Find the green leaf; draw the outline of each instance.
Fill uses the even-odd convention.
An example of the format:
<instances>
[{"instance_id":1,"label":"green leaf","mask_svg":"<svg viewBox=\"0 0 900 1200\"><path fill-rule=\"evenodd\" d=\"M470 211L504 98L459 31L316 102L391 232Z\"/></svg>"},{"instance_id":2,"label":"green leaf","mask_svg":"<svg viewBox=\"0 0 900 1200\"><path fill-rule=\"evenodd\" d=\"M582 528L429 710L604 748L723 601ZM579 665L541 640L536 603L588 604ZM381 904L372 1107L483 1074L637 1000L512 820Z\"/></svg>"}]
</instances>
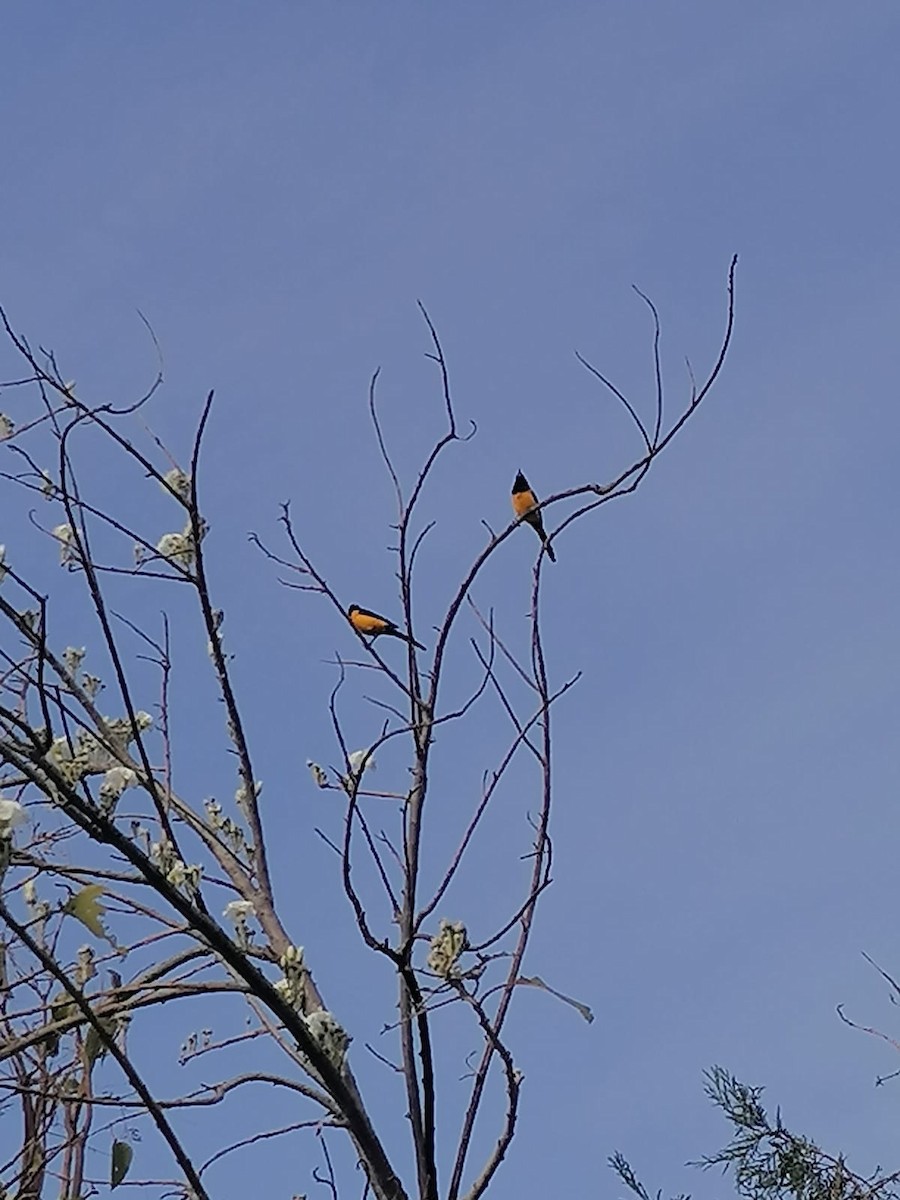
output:
<instances>
[{"instance_id":1,"label":"green leaf","mask_svg":"<svg viewBox=\"0 0 900 1200\"><path fill-rule=\"evenodd\" d=\"M106 1055L108 1048L100 1033L96 1027L92 1025L87 1030L84 1043L84 1052L89 1068L92 1068L98 1059ZM104 1031L111 1036L115 1035L116 1023L113 1019L101 1019L100 1024Z\"/></svg>"},{"instance_id":2,"label":"green leaf","mask_svg":"<svg viewBox=\"0 0 900 1200\"><path fill-rule=\"evenodd\" d=\"M67 992L61 990L50 1000L50 1014L53 1021L62 1021L77 1014L79 1010L77 1005ZM53 1057L58 1053L60 1041L60 1034L57 1030L47 1034L44 1040L48 1057Z\"/></svg>"},{"instance_id":3,"label":"green leaf","mask_svg":"<svg viewBox=\"0 0 900 1200\"><path fill-rule=\"evenodd\" d=\"M70 897L64 907L64 911L79 920L94 936L106 940L110 940L102 922L102 917L105 910L101 904L99 899L104 890L101 884L88 884Z\"/></svg>"},{"instance_id":4,"label":"green leaf","mask_svg":"<svg viewBox=\"0 0 900 1200\"><path fill-rule=\"evenodd\" d=\"M78 1006L74 999L65 990L59 990L51 1000L50 1005L50 1011L53 1021L63 1021L76 1014L80 1011Z\"/></svg>"},{"instance_id":5,"label":"green leaf","mask_svg":"<svg viewBox=\"0 0 900 1200\"><path fill-rule=\"evenodd\" d=\"M111 1161L111 1188L114 1189L123 1182L127 1174L133 1158L133 1149L130 1143L117 1140L113 1142Z\"/></svg>"}]
</instances>

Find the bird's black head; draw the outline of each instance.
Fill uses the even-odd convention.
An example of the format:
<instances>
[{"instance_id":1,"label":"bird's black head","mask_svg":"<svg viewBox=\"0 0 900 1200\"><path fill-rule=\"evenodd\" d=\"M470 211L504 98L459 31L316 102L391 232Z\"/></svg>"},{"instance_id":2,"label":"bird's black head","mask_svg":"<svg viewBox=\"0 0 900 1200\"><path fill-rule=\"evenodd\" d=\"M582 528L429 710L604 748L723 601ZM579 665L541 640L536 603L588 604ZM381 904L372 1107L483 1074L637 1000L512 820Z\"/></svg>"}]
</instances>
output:
<instances>
[{"instance_id":1,"label":"bird's black head","mask_svg":"<svg viewBox=\"0 0 900 1200\"><path fill-rule=\"evenodd\" d=\"M347 610L348 616L352 615L355 612L360 611L359 606L355 604L351 604Z\"/></svg>"},{"instance_id":2,"label":"bird's black head","mask_svg":"<svg viewBox=\"0 0 900 1200\"><path fill-rule=\"evenodd\" d=\"M512 492L514 494L530 490L529 485L523 473L519 470L513 483Z\"/></svg>"}]
</instances>

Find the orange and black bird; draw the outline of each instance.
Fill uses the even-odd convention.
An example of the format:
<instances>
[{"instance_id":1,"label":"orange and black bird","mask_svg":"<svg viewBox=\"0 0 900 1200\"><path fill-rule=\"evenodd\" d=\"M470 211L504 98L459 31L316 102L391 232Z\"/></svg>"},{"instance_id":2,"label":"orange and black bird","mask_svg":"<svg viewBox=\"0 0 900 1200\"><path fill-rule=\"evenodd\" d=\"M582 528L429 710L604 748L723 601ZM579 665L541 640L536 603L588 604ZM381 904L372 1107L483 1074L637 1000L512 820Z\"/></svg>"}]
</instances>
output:
<instances>
[{"instance_id":1,"label":"orange and black bird","mask_svg":"<svg viewBox=\"0 0 900 1200\"><path fill-rule=\"evenodd\" d=\"M545 548L547 555L551 562L556 562L556 557L544 528L541 513L537 508L539 501L520 469L517 474L512 487L511 499L513 509L517 517L523 517L525 522L535 529Z\"/></svg>"},{"instance_id":2,"label":"orange and black bird","mask_svg":"<svg viewBox=\"0 0 900 1200\"><path fill-rule=\"evenodd\" d=\"M403 632L392 622L387 618L353 604L348 607L347 616L352 626L359 633L374 638L382 635L395 637L407 642L424 651L426 648L420 643Z\"/></svg>"}]
</instances>

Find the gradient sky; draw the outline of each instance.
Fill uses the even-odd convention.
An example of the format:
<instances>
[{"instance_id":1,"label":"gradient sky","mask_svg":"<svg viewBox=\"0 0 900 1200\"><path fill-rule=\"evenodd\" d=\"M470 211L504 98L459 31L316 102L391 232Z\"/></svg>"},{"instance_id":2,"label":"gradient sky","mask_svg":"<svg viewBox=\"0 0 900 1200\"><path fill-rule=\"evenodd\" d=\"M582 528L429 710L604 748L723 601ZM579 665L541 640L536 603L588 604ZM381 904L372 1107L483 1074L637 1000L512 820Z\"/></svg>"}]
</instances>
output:
<instances>
[{"instance_id":1,"label":"gradient sky","mask_svg":"<svg viewBox=\"0 0 900 1200\"><path fill-rule=\"evenodd\" d=\"M155 370L138 307L161 339L167 380L151 420L173 446L184 447L207 389L218 391L202 483L211 555L261 778L286 914L337 1014L358 1032L352 1060L372 1092L379 1085L361 1046L391 1014L362 1000L347 911L330 881L334 867L311 827L335 819L301 767L307 757L335 761L325 703L333 675L321 660L354 644L319 600L285 591L245 538L251 528L276 543L278 503L290 497L307 545L346 599L395 613L390 492L365 415L367 379L381 365L384 426L406 482L441 425L440 399L415 299L425 301L444 341L460 421L477 421L478 437L449 453L425 507L440 520L419 604L420 637L438 617L453 581L508 514L508 486L520 465L543 495L611 475L638 450L633 429L572 356L580 349L649 412L651 324L630 284L649 292L660 309L670 414L686 394L684 355L702 373L723 333L727 263L738 252L736 340L719 386L636 495L563 534L545 578L546 641L554 681L585 672L556 715L555 883L542 910L527 970L594 1007L593 1026L540 993L521 995L510 1037L526 1076L519 1138L491 1196L622 1194L603 1159L621 1148L650 1186L720 1196L727 1186L682 1164L721 1145L727 1128L701 1097L701 1071L717 1062L767 1089L787 1120L864 1169L894 1168L899 1086L872 1087L898 1064L888 1048L841 1026L834 1007L897 1034L886 987L859 954L900 969L895 913L899 577L896 535L900 280L897 228L900 10L894 2L494 3L157 3L8 5L2 16L2 301L18 329L53 349L84 397L133 399ZM534 543L527 531L508 542L475 593L522 648ZM525 841L520 812L507 793L508 821L492 823L479 883L446 914L477 926L478 905L501 906ZM441 755L435 806L469 803L506 734L497 715L473 726L460 753ZM310 1189L310 1161L272 1159L267 1196ZM227 758L211 784L187 752L183 772L199 795L227 789ZM248 1191L238 1158L212 1184L223 1197ZM186 721L209 689L182 677L177 702ZM167 1012L159 1053L177 1053L186 1019ZM374 735L378 719L358 705L359 745ZM221 750L220 713L212 707L202 728ZM489 866L507 850L513 866L494 883ZM462 637L458 680L472 677Z\"/></svg>"}]
</instances>

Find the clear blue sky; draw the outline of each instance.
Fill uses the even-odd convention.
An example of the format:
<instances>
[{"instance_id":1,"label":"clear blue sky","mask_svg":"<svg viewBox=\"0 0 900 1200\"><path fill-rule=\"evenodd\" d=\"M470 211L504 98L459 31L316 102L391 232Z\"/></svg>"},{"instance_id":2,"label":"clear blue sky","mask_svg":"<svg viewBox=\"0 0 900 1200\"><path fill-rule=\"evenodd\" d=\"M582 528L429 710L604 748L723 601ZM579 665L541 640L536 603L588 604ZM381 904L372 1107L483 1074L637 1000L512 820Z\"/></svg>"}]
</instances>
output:
<instances>
[{"instance_id":1,"label":"clear blue sky","mask_svg":"<svg viewBox=\"0 0 900 1200\"><path fill-rule=\"evenodd\" d=\"M572 358L577 347L642 404L650 403L649 321L630 284L653 296L662 315L671 412L684 394L684 354L702 371L722 334L727 261L739 252L736 341L719 388L636 496L565 534L545 581L546 638L555 680L582 668L582 685L557 711L555 876L527 967L596 1010L593 1027L539 993L521 996L513 1034L526 1079L520 1137L492 1195L618 1196L622 1190L601 1162L620 1147L651 1185L719 1196L724 1186L681 1165L720 1144L726 1129L701 1098L701 1070L717 1061L768 1090L787 1118L864 1168L893 1167L899 1093L872 1080L895 1065L887 1050L840 1026L834 1006L891 1029L885 986L859 956L866 949L888 969L900 966L896 928L898 633L897 479L900 259L897 231L900 10L894 2L482 3L161 3L10 6L2 17L2 301L21 330L54 349L84 395L133 398L155 366L136 307L150 318L165 351L167 384L153 420L170 442L182 446L207 389L218 389L202 496L214 528L209 543L256 752L289 922L339 1015L374 1034L390 1012L366 1010L348 965L348 914L326 880L332 865L310 827L331 817L301 771L306 757L334 761L325 703L331 676L320 660L353 643L316 600L285 592L245 541L250 528L275 539L278 503L290 497L311 551L346 598L395 612L390 495L364 414L368 376L381 365L384 423L407 481L441 418L416 298L428 304L449 358L458 412L480 430L441 473L432 572L420 600L420 635L439 614L451 581L483 544L482 518L503 525L511 476L520 465L543 494L609 476L637 447L624 419ZM521 646L534 542L524 533L508 544L476 595ZM458 786L441 785L438 804L470 802L503 726L487 720L460 752ZM270 1196L316 1186L280 1159ZM447 914L472 922L483 897L476 887ZM175 1015L161 1036L174 1055L187 1030ZM371 1092L377 1085L358 1038L352 1056ZM186 781L200 796L215 789L189 760ZM523 833L513 798L508 798L513 861ZM238 1175L223 1174L218 1195L248 1194ZM181 680L183 714L207 692ZM360 745L375 723L359 706Z\"/></svg>"}]
</instances>

